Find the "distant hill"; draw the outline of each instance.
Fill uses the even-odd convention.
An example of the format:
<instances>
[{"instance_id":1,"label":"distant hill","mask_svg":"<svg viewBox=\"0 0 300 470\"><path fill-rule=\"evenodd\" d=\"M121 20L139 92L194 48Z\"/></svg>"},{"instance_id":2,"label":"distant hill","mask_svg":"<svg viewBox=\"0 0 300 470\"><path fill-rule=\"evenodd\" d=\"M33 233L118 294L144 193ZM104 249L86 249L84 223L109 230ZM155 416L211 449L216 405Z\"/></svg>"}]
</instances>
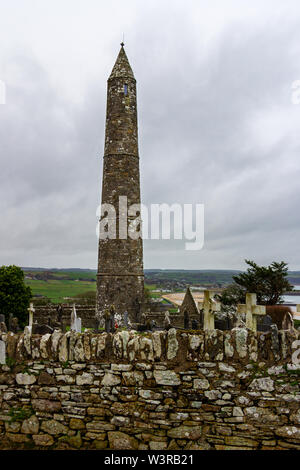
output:
<instances>
[{"instance_id":1,"label":"distant hill","mask_svg":"<svg viewBox=\"0 0 300 470\"><path fill-rule=\"evenodd\" d=\"M146 284L154 284L162 287L183 288L188 285L196 285L208 287L222 287L231 283L233 276L238 274L243 271L235 270L194 270L172 269L144 269ZM53 268L49 269L45 268L22 267L27 279L38 280L74 280L95 282L97 271L92 269L72 268L63 268L65 269ZM293 284L300 284L300 271L290 271L288 277L289 281Z\"/></svg>"}]
</instances>

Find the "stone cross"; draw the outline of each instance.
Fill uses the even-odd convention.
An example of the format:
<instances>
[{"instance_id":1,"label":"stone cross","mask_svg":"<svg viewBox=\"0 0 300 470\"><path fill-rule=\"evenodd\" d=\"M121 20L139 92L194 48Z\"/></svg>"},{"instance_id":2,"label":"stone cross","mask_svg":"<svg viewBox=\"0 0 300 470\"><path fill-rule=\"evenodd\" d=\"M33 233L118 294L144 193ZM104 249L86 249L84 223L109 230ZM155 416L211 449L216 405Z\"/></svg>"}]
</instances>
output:
<instances>
[{"instance_id":1,"label":"stone cross","mask_svg":"<svg viewBox=\"0 0 300 470\"><path fill-rule=\"evenodd\" d=\"M187 310L185 310L184 313L184 329L189 329L190 325L190 319L189 314Z\"/></svg>"},{"instance_id":2,"label":"stone cross","mask_svg":"<svg viewBox=\"0 0 300 470\"><path fill-rule=\"evenodd\" d=\"M126 310L124 313L124 325L128 330L129 326L128 311Z\"/></svg>"},{"instance_id":3,"label":"stone cross","mask_svg":"<svg viewBox=\"0 0 300 470\"><path fill-rule=\"evenodd\" d=\"M0 364L6 364L6 350L5 343L4 341L0 340Z\"/></svg>"},{"instance_id":4,"label":"stone cross","mask_svg":"<svg viewBox=\"0 0 300 470\"><path fill-rule=\"evenodd\" d=\"M206 290L204 292L204 300L203 302L198 304L199 308L203 309L203 329L206 330L214 330L215 328L215 323L214 314L221 311L221 306L220 302L217 302L213 300L213 296L216 294L212 291Z\"/></svg>"},{"instance_id":5,"label":"stone cross","mask_svg":"<svg viewBox=\"0 0 300 470\"><path fill-rule=\"evenodd\" d=\"M35 311L34 306L33 308L33 303L30 303L30 307L27 309L29 313L29 326L31 330L33 323L33 315Z\"/></svg>"},{"instance_id":6,"label":"stone cross","mask_svg":"<svg viewBox=\"0 0 300 470\"><path fill-rule=\"evenodd\" d=\"M238 304L237 309L237 314L246 314L246 327L256 333L257 331L257 316L262 315L266 315L266 307L264 306L257 305L257 298L256 294L252 293L246 293L246 304Z\"/></svg>"}]
</instances>

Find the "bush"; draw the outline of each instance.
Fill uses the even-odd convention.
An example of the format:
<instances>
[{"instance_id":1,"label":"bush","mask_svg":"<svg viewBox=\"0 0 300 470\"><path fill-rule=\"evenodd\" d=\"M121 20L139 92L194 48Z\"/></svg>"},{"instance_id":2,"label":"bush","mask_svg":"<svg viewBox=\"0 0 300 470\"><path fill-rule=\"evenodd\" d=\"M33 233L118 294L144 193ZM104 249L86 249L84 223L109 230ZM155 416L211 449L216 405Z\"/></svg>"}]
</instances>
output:
<instances>
[{"instance_id":1,"label":"bush","mask_svg":"<svg viewBox=\"0 0 300 470\"><path fill-rule=\"evenodd\" d=\"M24 274L21 268L14 265L9 266L2 266L0 269L0 313L5 315L6 323L8 323L9 315L10 313L19 320L19 324L23 327L26 323L28 318L28 313L27 311L32 295L30 287L26 286L24 282Z\"/></svg>"},{"instance_id":2,"label":"bush","mask_svg":"<svg viewBox=\"0 0 300 470\"><path fill-rule=\"evenodd\" d=\"M282 302L282 295L287 291L292 291L293 287L287 279L288 271L288 265L284 262L274 262L269 266L260 266L252 261L246 260L244 261L250 266L246 272L233 276L234 283L224 289L221 295L217 296L223 306L231 307L245 302L245 296L246 292L251 293L256 293L258 304L263 305L275 305Z\"/></svg>"}]
</instances>

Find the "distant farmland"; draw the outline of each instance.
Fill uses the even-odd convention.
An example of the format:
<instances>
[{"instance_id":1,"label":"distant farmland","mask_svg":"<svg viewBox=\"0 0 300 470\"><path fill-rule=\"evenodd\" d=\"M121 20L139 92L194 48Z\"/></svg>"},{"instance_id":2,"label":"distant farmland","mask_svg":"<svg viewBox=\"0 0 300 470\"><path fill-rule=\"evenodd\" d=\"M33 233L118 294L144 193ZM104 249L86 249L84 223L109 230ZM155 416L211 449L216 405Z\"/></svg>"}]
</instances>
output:
<instances>
[{"instance_id":1,"label":"distant farmland","mask_svg":"<svg viewBox=\"0 0 300 470\"><path fill-rule=\"evenodd\" d=\"M26 277L25 281L27 285L31 287L34 296L44 296L48 298L54 303L63 303L65 297L75 297L86 292L96 292L96 270L72 269L57 269L29 268L22 268ZM224 287L228 283L232 282L232 276L240 271L212 270L149 270L145 269L145 283L150 290L156 289L158 286L162 287L165 283L178 281L182 283L180 291L184 291L187 285L220 286ZM292 284L300 284L300 272L289 272L288 278ZM160 297L159 293L151 293L151 297ZM175 291L179 289L171 287L170 291Z\"/></svg>"},{"instance_id":2,"label":"distant farmland","mask_svg":"<svg viewBox=\"0 0 300 470\"><path fill-rule=\"evenodd\" d=\"M58 280L50 280L46 281L26 279L25 281L27 285L31 287L33 295L41 295L49 298L54 303L61 303L65 302L64 297L73 297L79 294L84 293L88 291L96 291L96 282L87 281L65 280L66 279Z\"/></svg>"}]
</instances>

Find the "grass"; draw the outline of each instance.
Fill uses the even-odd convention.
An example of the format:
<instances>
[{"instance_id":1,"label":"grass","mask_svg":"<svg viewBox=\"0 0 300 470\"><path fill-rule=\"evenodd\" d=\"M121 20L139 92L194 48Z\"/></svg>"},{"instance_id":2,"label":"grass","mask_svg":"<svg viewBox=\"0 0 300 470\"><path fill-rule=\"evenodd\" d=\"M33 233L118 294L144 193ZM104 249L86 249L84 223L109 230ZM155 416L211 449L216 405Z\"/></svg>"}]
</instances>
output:
<instances>
[{"instance_id":1,"label":"grass","mask_svg":"<svg viewBox=\"0 0 300 470\"><path fill-rule=\"evenodd\" d=\"M30 286L32 291L33 295L41 295L47 297L54 303L63 303L65 297L73 297L90 292L96 292L96 282L88 280L84 280L84 278L93 278L93 273L87 272L55 272L55 276L59 277L59 279L39 280L25 279L26 285ZM157 289L155 284L147 285L145 286L149 289L151 298L160 298L160 294L151 292L151 291ZM66 274L71 279L65 279ZM79 276L81 280L78 280Z\"/></svg>"},{"instance_id":2,"label":"grass","mask_svg":"<svg viewBox=\"0 0 300 470\"><path fill-rule=\"evenodd\" d=\"M157 288L158 287L154 284L146 284L145 282L145 287L149 290L156 290Z\"/></svg>"},{"instance_id":3,"label":"grass","mask_svg":"<svg viewBox=\"0 0 300 470\"><path fill-rule=\"evenodd\" d=\"M153 298L159 298L162 296L158 293L154 293L150 292L150 297Z\"/></svg>"},{"instance_id":4,"label":"grass","mask_svg":"<svg viewBox=\"0 0 300 470\"><path fill-rule=\"evenodd\" d=\"M79 294L81 294L87 291L96 291L96 283L88 281L64 280L51 280L45 281L37 280L33 280L25 279L26 285L31 287L33 295L42 295L50 298L53 303L64 303L64 297L73 297Z\"/></svg>"},{"instance_id":5,"label":"grass","mask_svg":"<svg viewBox=\"0 0 300 470\"><path fill-rule=\"evenodd\" d=\"M23 419L28 419L33 413L33 411L31 407L27 408L17 407L15 408L13 407L9 409L10 422L21 421L25 420Z\"/></svg>"}]
</instances>

